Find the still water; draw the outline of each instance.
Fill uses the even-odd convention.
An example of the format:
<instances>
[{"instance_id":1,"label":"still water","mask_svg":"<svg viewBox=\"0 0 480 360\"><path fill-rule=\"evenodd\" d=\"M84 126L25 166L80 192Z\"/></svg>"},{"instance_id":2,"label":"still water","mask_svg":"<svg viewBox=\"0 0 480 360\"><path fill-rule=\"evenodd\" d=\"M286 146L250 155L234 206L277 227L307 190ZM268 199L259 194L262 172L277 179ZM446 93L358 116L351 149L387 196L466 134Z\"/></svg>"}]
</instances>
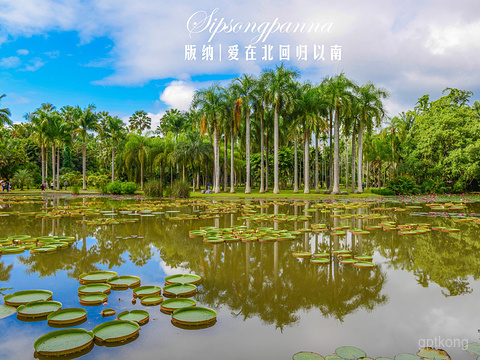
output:
<instances>
[{"instance_id":1,"label":"still water","mask_svg":"<svg viewBox=\"0 0 480 360\"><path fill-rule=\"evenodd\" d=\"M473 222L455 223L449 214L480 213L480 203L470 203L465 210L446 212L434 217L426 206L406 212L384 211L396 224L423 223L461 229L457 234L435 231L413 236L399 236L397 231L371 231L370 235L332 237L329 232L303 234L288 242L241 242L206 245L199 239L189 238L189 231L205 226L229 227L243 224L251 228L266 226L278 229L301 229L319 223L332 227L364 228L368 224L377 224L383 220L343 219L331 216L334 212L317 210L304 213L315 201L295 205L256 201L248 202L258 214L310 215L309 222L258 222L245 220L239 210L246 202L235 202L236 213L221 214L213 219L170 221L170 217L180 214L201 214L208 208L201 204L189 205L164 202L156 216L119 215L117 209L140 203L138 199L125 200L98 198L56 198L46 200L1 202L1 213L12 215L0 218L1 238L16 235L46 236L74 236L78 239L73 245L54 254L36 254L1 255L0 260L0 288L14 288L1 291L3 295L26 289L46 289L53 292L53 300L60 301L64 308L81 307L77 294L79 274L97 270L112 270L121 275L139 275L143 285L164 285L165 276L181 273L196 273L203 279L194 298L198 305L215 309L218 315L216 325L205 329L189 330L173 326L170 316L160 312L160 306L148 307L132 302L132 290L112 291L106 305L87 307L88 321L76 327L88 329L116 317L101 318L101 309L112 308L118 313L125 310L144 309L150 313L150 322L141 327L139 338L117 347L95 345L82 359L242 359L291 359L293 354L303 350L326 355L333 354L337 347L347 345L360 347L372 358L384 356L393 358L398 353L415 353L422 346L433 345L444 349L455 359L476 359L461 349L461 343L478 341L480 324L478 313L480 301L480 256L479 225ZM0 320L0 359L33 359L33 344L38 337L53 330L46 321L24 322L14 315ZM71 217L49 220L28 216L17 216L16 212L49 211L53 208L84 206L101 210L110 210L118 215L102 215L103 218L138 218L139 222L116 225L86 225ZM308 260L292 257L294 251L327 252L336 248L349 248L353 253L373 255L374 269L357 269L334 260L330 265L312 265ZM398 204L372 204L365 207L344 210L348 214L371 214L375 207L402 206Z\"/></svg>"}]
</instances>

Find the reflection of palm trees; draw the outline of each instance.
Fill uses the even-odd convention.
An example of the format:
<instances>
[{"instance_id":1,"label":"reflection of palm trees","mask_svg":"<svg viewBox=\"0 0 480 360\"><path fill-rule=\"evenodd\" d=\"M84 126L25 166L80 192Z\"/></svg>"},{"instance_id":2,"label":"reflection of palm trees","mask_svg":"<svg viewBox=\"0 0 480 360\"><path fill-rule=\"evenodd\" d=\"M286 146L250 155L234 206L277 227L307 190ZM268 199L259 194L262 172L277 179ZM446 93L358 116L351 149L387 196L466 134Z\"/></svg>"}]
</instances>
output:
<instances>
[{"instance_id":1,"label":"reflection of palm trees","mask_svg":"<svg viewBox=\"0 0 480 360\"><path fill-rule=\"evenodd\" d=\"M10 278L10 273L13 268L13 264L7 265L6 267L4 262L0 262L0 281L5 282L9 280Z\"/></svg>"}]
</instances>

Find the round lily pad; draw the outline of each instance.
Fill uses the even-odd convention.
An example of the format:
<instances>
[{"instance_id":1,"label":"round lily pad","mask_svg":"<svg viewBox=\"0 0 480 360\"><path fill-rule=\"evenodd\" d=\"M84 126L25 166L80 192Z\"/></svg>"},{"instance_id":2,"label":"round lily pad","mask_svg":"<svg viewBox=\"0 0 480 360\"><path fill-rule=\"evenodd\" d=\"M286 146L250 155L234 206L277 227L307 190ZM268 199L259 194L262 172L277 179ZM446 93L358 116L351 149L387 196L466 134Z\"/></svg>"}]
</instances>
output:
<instances>
[{"instance_id":1,"label":"round lily pad","mask_svg":"<svg viewBox=\"0 0 480 360\"><path fill-rule=\"evenodd\" d=\"M197 275L193 274L175 274L177 275L172 275L165 277L165 282L167 285L172 284L189 284L198 285L201 281L201 277Z\"/></svg>"},{"instance_id":2,"label":"round lily pad","mask_svg":"<svg viewBox=\"0 0 480 360\"><path fill-rule=\"evenodd\" d=\"M5 305L17 306L24 305L31 302L36 301L47 301L52 299L52 292L47 290L26 290L22 291L18 291L13 294L5 295L4 300Z\"/></svg>"},{"instance_id":3,"label":"round lily pad","mask_svg":"<svg viewBox=\"0 0 480 360\"><path fill-rule=\"evenodd\" d=\"M79 279L81 284L100 283L104 283L109 279L118 275L116 272L110 271L92 271L94 272L85 273L81 275L80 275Z\"/></svg>"},{"instance_id":4,"label":"round lily pad","mask_svg":"<svg viewBox=\"0 0 480 360\"><path fill-rule=\"evenodd\" d=\"M324 360L324 357L316 353L310 352L302 351L293 355L293 360Z\"/></svg>"},{"instance_id":5,"label":"round lily pad","mask_svg":"<svg viewBox=\"0 0 480 360\"><path fill-rule=\"evenodd\" d=\"M16 254L23 253L25 249L25 247L23 246L4 246L6 247L1 247L0 250L1 254Z\"/></svg>"},{"instance_id":6,"label":"round lily pad","mask_svg":"<svg viewBox=\"0 0 480 360\"><path fill-rule=\"evenodd\" d=\"M151 306L160 304L163 300L163 296L159 295L153 295L149 296L145 296L141 298L141 304L147 306Z\"/></svg>"},{"instance_id":7,"label":"round lily pad","mask_svg":"<svg viewBox=\"0 0 480 360\"><path fill-rule=\"evenodd\" d=\"M366 255L356 255L355 254L354 259L358 261L362 261L371 262L373 258L372 256Z\"/></svg>"},{"instance_id":8,"label":"round lily pad","mask_svg":"<svg viewBox=\"0 0 480 360\"><path fill-rule=\"evenodd\" d=\"M201 325L209 323L216 321L217 313L213 310L208 308L202 307L187 307L175 310L172 314L172 322L177 324L194 326L197 325Z\"/></svg>"},{"instance_id":9,"label":"round lily pad","mask_svg":"<svg viewBox=\"0 0 480 360\"><path fill-rule=\"evenodd\" d=\"M137 323L140 325L144 324L149 321L149 314L147 311L143 310L133 310L129 311L125 311L118 314L117 317L118 320L123 320L132 321Z\"/></svg>"},{"instance_id":10,"label":"round lily pad","mask_svg":"<svg viewBox=\"0 0 480 360\"><path fill-rule=\"evenodd\" d=\"M172 297L179 296L190 296L195 294L197 290L197 286L190 284L172 284L164 287L163 291L163 295Z\"/></svg>"},{"instance_id":11,"label":"round lily pad","mask_svg":"<svg viewBox=\"0 0 480 360\"><path fill-rule=\"evenodd\" d=\"M326 258L314 258L310 260L310 263L318 265L328 264L330 263L330 259Z\"/></svg>"},{"instance_id":12,"label":"round lily pad","mask_svg":"<svg viewBox=\"0 0 480 360\"><path fill-rule=\"evenodd\" d=\"M331 255L328 253L314 253L313 256L315 258L327 258Z\"/></svg>"},{"instance_id":13,"label":"round lily pad","mask_svg":"<svg viewBox=\"0 0 480 360\"><path fill-rule=\"evenodd\" d=\"M35 341L34 346L36 353L40 355L51 356L60 356L78 352L86 348L92 344L94 337L93 333L83 329L72 328L74 329L64 329L51 332L41 336Z\"/></svg>"},{"instance_id":14,"label":"round lily pad","mask_svg":"<svg viewBox=\"0 0 480 360\"><path fill-rule=\"evenodd\" d=\"M124 275L117 277L113 277L107 280L107 284L112 286L114 288L121 288L136 287L140 285L141 280L139 277L135 276L125 275Z\"/></svg>"},{"instance_id":15,"label":"round lily pad","mask_svg":"<svg viewBox=\"0 0 480 360\"><path fill-rule=\"evenodd\" d=\"M451 360L451 358L447 352L445 350L432 348L430 347L424 347L417 352L417 356L418 356L424 359L439 360Z\"/></svg>"},{"instance_id":16,"label":"round lily pad","mask_svg":"<svg viewBox=\"0 0 480 360\"><path fill-rule=\"evenodd\" d=\"M196 301L192 299L184 298L171 298L173 299L168 299L162 302L160 306L161 311L168 313L170 313L178 309L187 307L196 306Z\"/></svg>"},{"instance_id":17,"label":"round lily pad","mask_svg":"<svg viewBox=\"0 0 480 360\"><path fill-rule=\"evenodd\" d=\"M311 257L312 254L309 252L294 252L293 251L292 256L299 258L307 258Z\"/></svg>"},{"instance_id":18,"label":"round lily pad","mask_svg":"<svg viewBox=\"0 0 480 360\"><path fill-rule=\"evenodd\" d=\"M33 247L30 249L30 253L32 254L49 253L53 253L57 251L57 247L48 245L44 245L46 246L39 246Z\"/></svg>"},{"instance_id":19,"label":"round lily pad","mask_svg":"<svg viewBox=\"0 0 480 360\"><path fill-rule=\"evenodd\" d=\"M17 313L19 316L32 318L45 316L60 309L62 307L62 303L55 301L34 301L36 302L31 302L24 305L18 306Z\"/></svg>"},{"instance_id":20,"label":"round lily pad","mask_svg":"<svg viewBox=\"0 0 480 360\"><path fill-rule=\"evenodd\" d=\"M340 258L339 261L342 264L349 265L358 263L357 262L357 260L351 259L344 259Z\"/></svg>"},{"instance_id":21,"label":"round lily pad","mask_svg":"<svg viewBox=\"0 0 480 360\"><path fill-rule=\"evenodd\" d=\"M422 358L416 355L415 355L408 353L403 353L396 355L394 358L394 360L422 360Z\"/></svg>"},{"instance_id":22,"label":"round lily pad","mask_svg":"<svg viewBox=\"0 0 480 360\"><path fill-rule=\"evenodd\" d=\"M106 317L115 315L116 313L117 312L113 309L103 309L101 312L102 317Z\"/></svg>"},{"instance_id":23,"label":"round lily pad","mask_svg":"<svg viewBox=\"0 0 480 360\"><path fill-rule=\"evenodd\" d=\"M78 289L78 296L83 295L95 293L100 293L109 294L111 291L111 286L107 284L103 283L93 283L95 284L91 284L80 286Z\"/></svg>"},{"instance_id":24,"label":"round lily pad","mask_svg":"<svg viewBox=\"0 0 480 360\"><path fill-rule=\"evenodd\" d=\"M101 304L109 298L106 294L98 293L94 293L92 294L81 295L79 300L81 305L99 305Z\"/></svg>"},{"instance_id":25,"label":"round lily pad","mask_svg":"<svg viewBox=\"0 0 480 360\"><path fill-rule=\"evenodd\" d=\"M0 319L7 317L16 313L16 308L12 306L6 305L0 305Z\"/></svg>"},{"instance_id":26,"label":"round lily pad","mask_svg":"<svg viewBox=\"0 0 480 360\"><path fill-rule=\"evenodd\" d=\"M133 290L133 296L136 297L142 297L146 296L157 295L161 293L161 287L157 286L141 286L134 289Z\"/></svg>"},{"instance_id":27,"label":"round lily pad","mask_svg":"<svg viewBox=\"0 0 480 360\"><path fill-rule=\"evenodd\" d=\"M95 327L92 331L96 339L101 341L110 342L115 342L122 341L137 335L140 328L138 324L132 321L120 320L115 320L103 323Z\"/></svg>"},{"instance_id":28,"label":"round lily pad","mask_svg":"<svg viewBox=\"0 0 480 360\"><path fill-rule=\"evenodd\" d=\"M335 351L336 354L346 360L355 360L359 358L367 356L366 355L366 353L362 350L355 347L347 346L338 347Z\"/></svg>"},{"instance_id":29,"label":"round lily pad","mask_svg":"<svg viewBox=\"0 0 480 360\"><path fill-rule=\"evenodd\" d=\"M59 325L75 323L83 320L87 318L87 313L85 309L79 308L70 308L66 309L60 309L54 312L49 314L47 318L48 324L52 324Z\"/></svg>"},{"instance_id":30,"label":"round lily pad","mask_svg":"<svg viewBox=\"0 0 480 360\"><path fill-rule=\"evenodd\" d=\"M355 267L360 268L374 268L375 266L375 264L371 262L362 261L358 261L352 265Z\"/></svg>"},{"instance_id":31,"label":"round lily pad","mask_svg":"<svg viewBox=\"0 0 480 360\"><path fill-rule=\"evenodd\" d=\"M480 355L480 344L479 342L476 342L472 343L468 343L465 347L464 345L464 350L472 354L479 355Z\"/></svg>"}]
</instances>

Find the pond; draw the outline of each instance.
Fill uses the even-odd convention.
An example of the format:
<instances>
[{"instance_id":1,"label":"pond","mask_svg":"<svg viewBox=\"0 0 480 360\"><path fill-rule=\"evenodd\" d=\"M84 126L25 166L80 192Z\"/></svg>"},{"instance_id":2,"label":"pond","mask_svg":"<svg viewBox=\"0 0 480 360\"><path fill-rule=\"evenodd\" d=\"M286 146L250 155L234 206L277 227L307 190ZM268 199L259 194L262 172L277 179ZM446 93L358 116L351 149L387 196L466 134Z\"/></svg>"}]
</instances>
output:
<instances>
[{"instance_id":1,"label":"pond","mask_svg":"<svg viewBox=\"0 0 480 360\"><path fill-rule=\"evenodd\" d=\"M480 322L475 314L480 302L480 244L478 235L480 227L480 203L469 203L464 206L417 204L410 208L401 203L378 203L351 199L342 203L315 201L218 201L201 200L148 202L139 198L57 197L4 198L0 205L0 226L3 239L14 235L47 236L73 236L76 242L51 254L31 254L29 250L19 254L3 254L0 258L0 286L3 296L20 290L41 289L53 291L53 300L61 302L63 308L85 308L88 320L74 327L89 330L117 316L101 317L102 309L114 309L117 314L126 310L147 310L150 321L141 327L138 336L115 346L97 343L78 355L83 359L273 359L290 359L298 351L311 351L325 356L346 345L360 348L373 358L384 356L392 358L399 353L416 353L420 347L429 346L445 349L453 359L476 359L461 348L467 342L478 342ZM133 298L132 289L111 291L106 302L95 306L83 306L78 302L79 275L99 269L140 277L142 285L165 286L165 277L175 274L197 274L202 278L196 293L191 298L200 306L216 310L217 322L207 328L189 328L172 325L171 316L160 311L160 305L144 306ZM33 343L42 335L55 330L45 319L27 321L14 315L1 319L0 359L32 359L34 355ZM190 238L190 231L214 226L234 233L262 228L295 231L293 240L280 241L237 241L207 244L200 237ZM374 269L363 269L341 263L334 254L326 264L311 264L310 259L291 256L295 252L325 253L346 248L354 255L373 255ZM370 228L369 234L355 235L349 230ZM334 230L346 232L335 237L331 234ZM308 232L322 223L326 228ZM412 224L409 228L397 229L404 224ZM456 228L458 232L438 230Z\"/></svg>"}]
</instances>

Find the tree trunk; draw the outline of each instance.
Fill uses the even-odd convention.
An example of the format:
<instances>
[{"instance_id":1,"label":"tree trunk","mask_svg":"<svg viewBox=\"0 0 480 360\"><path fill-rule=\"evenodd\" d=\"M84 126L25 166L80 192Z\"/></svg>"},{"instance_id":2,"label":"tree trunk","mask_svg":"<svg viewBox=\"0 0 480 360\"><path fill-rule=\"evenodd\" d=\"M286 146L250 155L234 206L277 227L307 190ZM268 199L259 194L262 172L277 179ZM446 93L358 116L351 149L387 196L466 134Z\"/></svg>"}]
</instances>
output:
<instances>
[{"instance_id":1,"label":"tree trunk","mask_svg":"<svg viewBox=\"0 0 480 360\"><path fill-rule=\"evenodd\" d=\"M164 169L163 162L161 162L160 165L160 184L161 192L161 196L163 196L163 185Z\"/></svg>"},{"instance_id":2,"label":"tree trunk","mask_svg":"<svg viewBox=\"0 0 480 360\"><path fill-rule=\"evenodd\" d=\"M185 162L183 159L182 164L182 177L183 181L186 181L185 172Z\"/></svg>"},{"instance_id":3,"label":"tree trunk","mask_svg":"<svg viewBox=\"0 0 480 360\"><path fill-rule=\"evenodd\" d=\"M173 185L173 169L171 165L170 168L170 173L171 177L170 175L171 179L171 188Z\"/></svg>"},{"instance_id":4,"label":"tree trunk","mask_svg":"<svg viewBox=\"0 0 480 360\"><path fill-rule=\"evenodd\" d=\"M250 195L251 191L251 187L250 180L251 176L250 155L250 116L248 107L247 105L246 124L246 180L245 193Z\"/></svg>"},{"instance_id":5,"label":"tree trunk","mask_svg":"<svg viewBox=\"0 0 480 360\"><path fill-rule=\"evenodd\" d=\"M334 178L333 185L332 194L338 194L340 191L339 181L340 181L340 160L339 137L339 111L338 106L335 111L334 132L334 174L333 172Z\"/></svg>"},{"instance_id":6,"label":"tree trunk","mask_svg":"<svg viewBox=\"0 0 480 360\"><path fill-rule=\"evenodd\" d=\"M278 194L280 193L279 186L279 163L278 165L279 159L279 122L278 105L278 101L275 105L274 116L274 187L273 192L274 194Z\"/></svg>"},{"instance_id":7,"label":"tree trunk","mask_svg":"<svg viewBox=\"0 0 480 360\"><path fill-rule=\"evenodd\" d=\"M230 181L230 193L235 193L235 189L234 180L235 180L234 173L235 175L234 166L234 136L233 125L231 128L231 158Z\"/></svg>"},{"instance_id":8,"label":"tree trunk","mask_svg":"<svg viewBox=\"0 0 480 360\"><path fill-rule=\"evenodd\" d=\"M309 160L309 132L306 130L304 130L304 193L309 195L310 191L310 187Z\"/></svg>"},{"instance_id":9,"label":"tree trunk","mask_svg":"<svg viewBox=\"0 0 480 360\"><path fill-rule=\"evenodd\" d=\"M316 134L315 137L315 193L319 193L319 169L318 150L318 134Z\"/></svg>"},{"instance_id":10,"label":"tree trunk","mask_svg":"<svg viewBox=\"0 0 480 360\"><path fill-rule=\"evenodd\" d=\"M59 158L60 158L59 154L59 150L57 147L57 191L60 190L59 172Z\"/></svg>"},{"instance_id":11,"label":"tree trunk","mask_svg":"<svg viewBox=\"0 0 480 360\"><path fill-rule=\"evenodd\" d=\"M48 152L45 146L45 181L47 181L48 175ZM48 183L47 185L49 185Z\"/></svg>"},{"instance_id":12,"label":"tree trunk","mask_svg":"<svg viewBox=\"0 0 480 360\"><path fill-rule=\"evenodd\" d=\"M53 185L55 185L55 170L56 166L55 157L55 146L56 145L52 144L52 181ZM52 191L54 187L54 186L53 186Z\"/></svg>"},{"instance_id":13,"label":"tree trunk","mask_svg":"<svg viewBox=\"0 0 480 360\"><path fill-rule=\"evenodd\" d=\"M114 176L115 172L115 166L114 162L115 156L115 146L112 146L112 158L111 162L112 170L111 181L114 182L115 174Z\"/></svg>"},{"instance_id":14,"label":"tree trunk","mask_svg":"<svg viewBox=\"0 0 480 360\"><path fill-rule=\"evenodd\" d=\"M295 131L294 142L294 188L293 192L296 193L298 193L299 192L298 187L298 156L297 145L298 147L297 140L297 134Z\"/></svg>"},{"instance_id":15,"label":"tree trunk","mask_svg":"<svg viewBox=\"0 0 480 360\"><path fill-rule=\"evenodd\" d=\"M267 131L266 138L265 157L266 158L265 169L266 173L265 174L265 192L269 192L269 146L268 148L269 140L268 142L269 138L268 133Z\"/></svg>"},{"instance_id":16,"label":"tree trunk","mask_svg":"<svg viewBox=\"0 0 480 360\"><path fill-rule=\"evenodd\" d=\"M351 171L352 177L351 188L351 192L354 193L355 189L355 154L356 146L355 142L356 138L356 132L354 127L352 134L352 139L351 158Z\"/></svg>"},{"instance_id":17,"label":"tree trunk","mask_svg":"<svg viewBox=\"0 0 480 360\"><path fill-rule=\"evenodd\" d=\"M218 131L216 123L214 125L214 170L215 174L214 179L214 187L213 192L216 193L220 193L220 174L219 153L219 140Z\"/></svg>"},{"instance_id":18,"label":"tree trunk","mask_svg":"<svg viewBox=\"0 0 480 360\"><path fill-rule=\"evenodd\" d=\"M332 144L333 136L333 113L331 110L329 116L330 120L330 124L329 128L330 136L330 140L329 147L330 145L329 152L329 157L328 168L327 187L330 191L332 189L333 179L332 163L332 159L333 143Z\"/></svg>"},{"instance_id":19,"label":"tree trunk","mask_svg":"<svg viewBox=\"0 0 480 360\"><path fill-rule=\"evenodd\" d=\"M45 182L45 150L44 145L41 145L41 164L42 180L42 184L46 183Z\"/></svg>"},{"instance_id":20,"label":"tree trunk","mask_svg":"<svg viewBox=\"0 0 480 360\"><path fill-rule=\"evenodd\" d=\"M260 184L259 193L263 193L265 192L264 179L264 124L263 115L260 115L260 138L261 158L261 165L260 180Z\"/></svg>"},{"instance_id":21,"label":"tree trunk","mask_svg":"<svg viewBox=\"0 0 480 360\"><path fill-rule=\"evenodd\" d=\"M360 122L358 136L358 146L357 167L357 191L361 193L362 192L363 192L362 182L363 178L362 176L363 162L362 164L363 156L363 124L364 123Z\"/></svg>"},{"instance_id":22,"label":"tree trunk","mask_svg":"<svg viewBox=\"0 0 480 360\"><path fill-rule=\"evenodd\" d=\"M141 163L141 175L140 173L141 179L140 178L141 185L141 189L143 192L143 175L144 163L143 161L139 162Z\"/></svg>"},{"instance_id":23,"label":"tree trunk","mask_svg":"<svg viewBox=\"0 0 480 360\"><path fill-rule=\"evenodd\" d=\"M83 190L85 190L87 189L86 184L86 144L87 143L83 142L82 157L82 163L83 181Z\"/></svg>"},{"instance_id":24,"label":"tree trunk","mask_svg":"<svg viewBox=\"0 0 480 360\"><path fill-rule=\"evenodd\" d=\"M345 185L347 192L348 190L348 173L349 175L348 166L348 138L346 134L345 136L345 180Z\"/></svg>"},{"instance_id":25,"label":"tree trunk","mask_svg":"<svg viewBox=\"0 0 480 360\"><path fill-rule=\"evenodd\" d=\"M228 165L227 167L228 161L228 150L227 148L228 144L227 139L227 135L225 132L224 137L224 169L223 180L224 178L223 190L224 192L228 192Z\"/></svg>"}]
</instances>

